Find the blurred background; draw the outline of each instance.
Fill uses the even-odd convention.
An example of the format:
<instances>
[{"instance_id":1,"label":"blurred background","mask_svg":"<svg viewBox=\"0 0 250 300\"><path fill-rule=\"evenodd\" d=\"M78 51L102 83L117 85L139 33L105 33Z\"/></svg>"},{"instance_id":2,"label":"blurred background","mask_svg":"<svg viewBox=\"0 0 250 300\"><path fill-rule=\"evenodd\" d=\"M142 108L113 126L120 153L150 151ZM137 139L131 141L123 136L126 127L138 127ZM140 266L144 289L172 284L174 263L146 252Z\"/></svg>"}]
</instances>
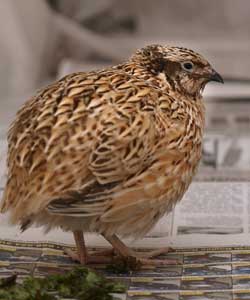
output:
<instances>
[{"instance_id":1,"label":"blurred background","mask_svg":"<svg viewBox=\"0 0 250 300\"><path fill-rule=\"evenodd\" d=\"M125 0L44 0L34 1L0 0L0 137L5 139L6 129L19 106L43 86L71 72L98 69L121 62L129 57L135 49L151 43L155 43L184 46L199 52L205 56L225 79L225 85L210 84L205 91L205 99L207 110L207 130L204 144L203 169L211 170L218 169L228 170L235 169L243 170L246 177L250 179L250 144L249 140L250 120L250 1L246 0L187 0Z\"/></svg>"}]
</instances>

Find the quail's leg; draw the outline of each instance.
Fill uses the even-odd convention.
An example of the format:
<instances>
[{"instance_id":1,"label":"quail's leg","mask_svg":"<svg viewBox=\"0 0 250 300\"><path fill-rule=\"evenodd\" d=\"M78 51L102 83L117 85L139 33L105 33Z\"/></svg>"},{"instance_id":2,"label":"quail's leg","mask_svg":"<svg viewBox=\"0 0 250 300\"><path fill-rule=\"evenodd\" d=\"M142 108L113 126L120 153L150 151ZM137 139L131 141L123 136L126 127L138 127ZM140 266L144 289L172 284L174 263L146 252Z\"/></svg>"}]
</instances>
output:
<instances>
[{"instance_id":1,"label":"quail's leg","mask_svg":"<svg viewBox=\"0 0 250 300\"><path fill-rule=\"evenodd\" d=\"M73 233L76 245L77 252L76 253L73 251L69 249L65 249L66 254L67 254L75 261L79 261L81 264L85 265L87 262L87 250L85 244L83 233L82 231L74 231Z\"/></svg>"},{"instance_id":2,"label":"quail's leg","mask_svg":"<svg viewBox=\"0 0 250 300\"><path fill-rule=\"evenodd\" d=\"M84 236L82 231L74 231L73 233L76 245L77 251L78 252L75 252L69 249L65 249L65 253L69 255L73 260L78 262L83 265L85 265L91 263L108 263L112 262L112 255L110 255L114 252L110 250L107 250L106 252L95 254L97 255L89 255L87 251L84 239Z\"/></svg>"},{"instance_id":3,"label":"quail's leg","mask_svg":"<svg viewBox=\"0 0 250 300\"><path fill-rule=\"evenodd\" d=\"M117 253L125 259L134 258L138 264L147 265L162 265L177 264L177 260L163 259L151 259L154 257L159 255L163 253L167 253L169 250L169 248L163 248L148 252L144 253L140 253L136 252L129 248L115 235L114 235L110 237L105 236L105 238L114 248Z\"/></svg>"}]
</instances>

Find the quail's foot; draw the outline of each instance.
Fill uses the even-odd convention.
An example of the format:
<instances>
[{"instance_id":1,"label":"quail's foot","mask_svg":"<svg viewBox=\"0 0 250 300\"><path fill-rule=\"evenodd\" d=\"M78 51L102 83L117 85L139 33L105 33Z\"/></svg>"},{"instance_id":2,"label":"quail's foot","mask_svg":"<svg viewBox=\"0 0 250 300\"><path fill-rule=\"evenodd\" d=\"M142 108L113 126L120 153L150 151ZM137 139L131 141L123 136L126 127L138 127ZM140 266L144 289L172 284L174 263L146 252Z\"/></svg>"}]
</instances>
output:
<instances>
[{"instance_id":1,"label":"quail's foot","mask_svg":"<svg viewBox=\"0 0 250 300\"><path fill-rule=\"evenodd\" d=\"M120 257L130 265L131 265L133 269L141 266L142 265L151 265L155 266L170 265L175 265L179 262L175 259L157 259L153 258L156 257L162 254L167 253L172 249L167 247L166 247L147 252L137 252L133 250L128 247L115 235L114 235L110 237L105 237L112 245Z\"/></svg>"}]
</instances>

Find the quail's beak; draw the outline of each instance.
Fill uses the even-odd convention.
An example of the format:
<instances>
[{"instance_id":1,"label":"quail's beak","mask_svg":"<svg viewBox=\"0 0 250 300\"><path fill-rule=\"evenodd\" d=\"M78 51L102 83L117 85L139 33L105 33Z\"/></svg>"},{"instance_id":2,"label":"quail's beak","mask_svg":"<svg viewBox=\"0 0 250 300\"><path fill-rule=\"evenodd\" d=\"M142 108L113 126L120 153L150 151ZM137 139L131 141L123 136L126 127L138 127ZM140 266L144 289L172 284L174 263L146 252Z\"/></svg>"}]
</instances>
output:
<instances>
[{"instance_id":1,"label":"quail's beak","mask_svg":"<svg viewBox=\"0 0 250 300\"><path fill-rule=\"evenodd\" d=\"M212 72L210 74L209 79L210 81L214 81L222 83L224 83L224 81L221 75L218 73L213 69L212 68Z\"/></svg>"}]
</instances>

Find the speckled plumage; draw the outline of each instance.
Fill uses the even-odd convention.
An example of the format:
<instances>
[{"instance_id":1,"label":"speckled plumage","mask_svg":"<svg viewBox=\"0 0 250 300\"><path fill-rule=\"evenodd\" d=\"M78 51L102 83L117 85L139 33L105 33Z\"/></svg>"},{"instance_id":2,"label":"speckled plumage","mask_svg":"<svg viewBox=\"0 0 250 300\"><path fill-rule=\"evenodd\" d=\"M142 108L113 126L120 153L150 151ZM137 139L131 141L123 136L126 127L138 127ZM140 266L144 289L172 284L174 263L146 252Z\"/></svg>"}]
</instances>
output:
<instances>
[{"instance_id":1,"label":"speckled plumage","mask_svg":"<svg viewBox=\"0 0 250 300\"><path fill-rule=\"evenodd\" d=\"M196 171L201 155L202 140L204 125L204 108L201 92L208 80L215 80L215 74L210 65L202 56L190 50L183 48L152 45L136 52L128 62L111 68L86 73L82 72L71 74L52 84L39 92L20 109L9 131L8 138L8 176L2 203L2 212L10 210L12 222L20 224L24 229L34 223L45 226L48 230L53 227L59 226L66 230L81 230L101 233L107 236L116 235L140 237L150 230L163 214L170 212L186 191ZM183 69L183 63L189 61L193 63L193 72Z\"/></svg>"}]
</instances>

